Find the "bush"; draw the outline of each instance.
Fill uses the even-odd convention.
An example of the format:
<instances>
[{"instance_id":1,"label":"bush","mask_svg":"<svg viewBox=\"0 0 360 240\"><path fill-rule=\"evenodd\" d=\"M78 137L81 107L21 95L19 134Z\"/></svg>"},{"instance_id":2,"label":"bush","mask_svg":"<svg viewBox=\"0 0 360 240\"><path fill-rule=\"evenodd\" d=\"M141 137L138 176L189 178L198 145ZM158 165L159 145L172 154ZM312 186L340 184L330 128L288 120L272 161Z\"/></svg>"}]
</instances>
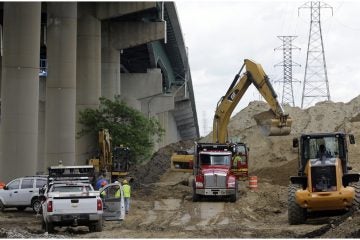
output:
<instances>
[{"instance_id":1,"label":"bush","mask_svg":"<svg viewBox=\"0 0 360 240\"><path fill-rule=\"evenodd\" d=\"M118 146L121 144L130 148L134 157L135 163L139 163L150 157L155 141L160 141L160 139L163 135L165 131L160 125L158 121L154 118L147 118L140 112L127 106L125 102L121 101L116 97L114 101L104 98L100 98L100 104L98 109L86 109L80 112L79 123L82 124L82 130L78 134L79 137L89 134L94 134L97 136L98 131L102 129L108 129L112 139L112 146Z\"/></svg>"}]
</instances>

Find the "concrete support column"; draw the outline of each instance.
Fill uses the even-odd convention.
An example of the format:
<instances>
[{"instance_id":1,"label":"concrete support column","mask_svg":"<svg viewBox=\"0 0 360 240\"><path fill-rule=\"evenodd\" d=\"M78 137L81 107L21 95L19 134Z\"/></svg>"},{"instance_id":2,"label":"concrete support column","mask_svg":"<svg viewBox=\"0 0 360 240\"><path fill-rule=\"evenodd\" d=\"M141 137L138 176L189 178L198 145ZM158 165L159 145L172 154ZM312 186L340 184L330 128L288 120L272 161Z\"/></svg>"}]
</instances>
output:
<instances>
[{"instance_id":1,"label":"concrete support column","mask_svg":"<svg viewBox=\"0 0 360 240\"><path fill-rule=\"evenodd\" d=\"M101 95L101 22L95 17L96 3L78 3L78 24L77 47L77 73L76 104L77 120L79 117L78 112L87 108L97 108L99 104L99 98ZM76 140L76 158L77 164L85 164L88 159L94 155L94 151L97 150L97 134L93 136L84 136ZM75 126L78 133L82 127L79 123Z\"/></svg>"},{"instance_id":2,"label":"concrete support column","mask_svg":"<svg viewBox=\"0 0 360 240\"><path fill-rule=\"evenodd\" d=\"M110 25L109 21L103 21L101 24L101 96L113 100L115 95L120 95L120 52L112 47L111 42L111 32Z\"/></svg>"},{"instance_id":3,"label":"concrete support column","mask_svg":"<svg viewBox=\"0 0 360 240\"><path fill-rule=\"evenodd\" d=\"M47 7L48 17L47 42L48 73L46 87L46 114L45 135L46 140L45 144L46 154L46 167L53 165L57 165L59 160L62 160L64 165L75 165L75 142L76 134L75 130L76 118L76 76L77 22L77 2L48 2Z\"/></svg>"},{"instance_id":4,"label":"concrete support column","mask_svg":"<svg viewBox=\"0 0 360 240\"><path fill-rule=\"evenodd\" d=\"M1 93L2 99L2 107L1 121L2 129L1 138L3 155L0 166L0 175L3 181L7 181L15 177L30 175L36 173L38 147L38 127L39 93L39 77L40 43L41 2L4 2L4 39L3 72Z\"/></svg>"}]
</instances>

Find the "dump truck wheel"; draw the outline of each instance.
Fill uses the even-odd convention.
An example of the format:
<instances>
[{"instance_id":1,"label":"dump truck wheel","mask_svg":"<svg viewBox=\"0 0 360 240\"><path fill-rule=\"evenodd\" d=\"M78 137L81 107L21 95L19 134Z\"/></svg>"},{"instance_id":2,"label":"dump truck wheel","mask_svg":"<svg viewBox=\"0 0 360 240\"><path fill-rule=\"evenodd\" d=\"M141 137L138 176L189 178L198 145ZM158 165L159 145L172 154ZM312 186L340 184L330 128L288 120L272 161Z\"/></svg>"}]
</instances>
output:
<instances>
[{"instance_id":1,"label":"dump truck wheel","mask_svg":"<svg viewBox=\"0 0 360 240\"><path fill-rule=\"evenodd\" d=\"M196 195L195 181L193 181L193 186L192 197L192 201L195 202L199 201L200 197L197 193Z\"/></svg>"},{"instance_id":2,"label":"dump truck wheel","mask_svg":"<svg viewBox=\"0 0 360 240\"><path fill-rule=\"evenodd\" d=\"M355 198L354 198L351 210L354 212L359 211L360 203L360 182L357 182L350 185L354 188L355 192Z\"/></svg>"},{"instance_id":3,"label":"dump truck wheel","mask_svg":"<svg viewBox=\"0 0 360 240\"><path fill-rule=\"evenodd\" d=\"M305 222L306 218L306 209L300 207L297 203L295 194L298 189L302 189L300 185L290 184L288 188L288 221L290 225L301 224L303 224Z\"/></svg>"},{"instance_id":4,"label":"dump truck wheel","mask_svg":"<svg viewBox=\"0 0 360 240\"><path fill-rule=\"evenodd\" d=\"M238 180L236 180L235 185L235 194L230 197L230 202L236 202L238 198Z\"/></svg>"}]
</instances>

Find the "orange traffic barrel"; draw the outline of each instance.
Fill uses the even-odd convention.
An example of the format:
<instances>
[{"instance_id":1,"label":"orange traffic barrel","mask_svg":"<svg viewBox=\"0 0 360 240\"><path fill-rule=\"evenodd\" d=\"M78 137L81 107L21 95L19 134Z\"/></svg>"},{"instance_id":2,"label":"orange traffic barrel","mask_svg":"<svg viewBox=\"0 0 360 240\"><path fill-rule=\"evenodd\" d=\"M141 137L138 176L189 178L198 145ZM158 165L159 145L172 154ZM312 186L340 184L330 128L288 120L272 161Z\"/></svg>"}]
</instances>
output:
<instances>
[{"instance_id":1,"label":"orange traffic barrel","mask_svg":"<svg viewBox=\"0 0 360 240\"><path fill-rule=\"evenodd\" d=\"M4 188L6 184L4 182L0 182L0 189L3 189Z\"/></svg>"},{"instance_id":2,"label":"orange traffic barrel","mask_svg":"<svg viewBox=\"0 0 360 240\"><path fill-rule=\"evenodd\" d=\"M257 182L258 182L257 176L249 176L249 186L250 190L257 190L258 186Z\"/></svg>"}]
</instances>

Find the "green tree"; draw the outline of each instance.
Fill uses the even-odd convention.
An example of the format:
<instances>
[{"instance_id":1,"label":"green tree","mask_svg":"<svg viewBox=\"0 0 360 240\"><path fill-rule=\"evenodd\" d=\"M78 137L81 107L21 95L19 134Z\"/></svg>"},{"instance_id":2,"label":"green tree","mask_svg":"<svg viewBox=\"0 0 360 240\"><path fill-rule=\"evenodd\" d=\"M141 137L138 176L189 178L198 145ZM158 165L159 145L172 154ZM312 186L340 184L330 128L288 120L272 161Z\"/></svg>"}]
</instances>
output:
<instances>
[{"instance_id":1,"label":"green tree","mask_svg":"<svg viewBox=\"0 0 360 240\"><path fill-rule=\"evenodd\" d=\"M153 148L155 141L160 141L165 131L160 125L158 121L154 118L148 119L140 112L127 106L125 102L121 101L117 96L114 101L104 98L100 98L100 104L98 109L85 109L79 113L79 123L82 124L82 130L78 134L79 137L89 134L93 134L97 136L98 131L102 129L108 129L112 138L113 146L118 146L121 144L130 147L136 164L141 162L149 157Z\"/></svg>"}]
</instances>

